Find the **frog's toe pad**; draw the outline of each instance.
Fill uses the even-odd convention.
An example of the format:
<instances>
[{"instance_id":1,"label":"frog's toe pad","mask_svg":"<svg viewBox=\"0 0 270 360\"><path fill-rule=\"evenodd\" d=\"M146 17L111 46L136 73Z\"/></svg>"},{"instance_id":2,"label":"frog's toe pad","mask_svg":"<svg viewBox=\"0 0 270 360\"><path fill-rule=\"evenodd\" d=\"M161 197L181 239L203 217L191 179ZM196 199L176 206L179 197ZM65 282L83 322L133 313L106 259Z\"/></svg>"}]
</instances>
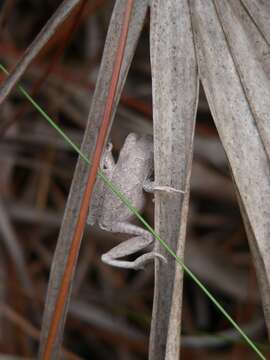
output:
<instances>
[{"instance_id":1,"label":"frog's toe pad","mask_svg":"<svg viewBox=\"0 0 270 360\"><path fill-rule=\"evenodd\" d=\"M149 252L151 253L147 253L141 256L137 259L134 262L134 269L138 270L139 269L144 269L145 265L150 262L156 259L157 259L164 263L165 264L167 264L167 259L163 256L160 254L156 252Z\"/></svg>"},{"instance_id":2,"label":"frog's toe pad","mask_svg":"<svg viewBox=\"0 0 270 360\"><path fill-rule=\"evenodd\" d=\"M161 261L166 264L167 264L167 259L163 256L160 254L156 252L151 252L142 255L134 261L131 261L119 260L113 257L107 253L101 256L101 260L105 263L112 266L121 268L132 269L136 270L143 269L147 263L151 262L155 259L157 259Z\"/></svg>"}]
</instances>

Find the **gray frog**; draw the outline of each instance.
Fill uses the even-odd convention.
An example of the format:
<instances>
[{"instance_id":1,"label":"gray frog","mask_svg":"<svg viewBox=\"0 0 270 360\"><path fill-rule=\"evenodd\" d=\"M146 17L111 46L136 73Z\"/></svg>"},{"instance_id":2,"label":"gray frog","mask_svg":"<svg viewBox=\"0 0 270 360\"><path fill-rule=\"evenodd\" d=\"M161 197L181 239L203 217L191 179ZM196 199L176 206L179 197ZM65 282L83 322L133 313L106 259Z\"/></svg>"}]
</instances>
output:
<instances>
[{"instance_id":1,"label":"gray frog","mask_svg":"<svg viewBox=\"0 0 270 360\"><path fill-rule=\"evenodd\" d=\"M102 261L113 266L124 268L133 269L143 268L146 263L156 258L166 261L159 253L151 252L139 256L136 260L132 261L121 260L120 258L127 256L144 249L153 243L154 239L152 235L146 230L139 226L132 223L135 219L134 215L110 189L106 188L101 179L98 178L96 182L93 197L89 211L88 224L93 225L97 223L101 229L115 233L127 234L133 237L121 243L106 253L102 255ZM111 152L112 148L111 144L108 145L104 152L101 163L101 168L105 174L130 201L140 212L143 208L145 203L145 195L143 189L145 183L147 192L151 190L150 177L153 171L153 145L152 136L148 135L139 135L132 133L127 136L119 155L117 163L115 163Z\"/></svg>"}]
</instances>

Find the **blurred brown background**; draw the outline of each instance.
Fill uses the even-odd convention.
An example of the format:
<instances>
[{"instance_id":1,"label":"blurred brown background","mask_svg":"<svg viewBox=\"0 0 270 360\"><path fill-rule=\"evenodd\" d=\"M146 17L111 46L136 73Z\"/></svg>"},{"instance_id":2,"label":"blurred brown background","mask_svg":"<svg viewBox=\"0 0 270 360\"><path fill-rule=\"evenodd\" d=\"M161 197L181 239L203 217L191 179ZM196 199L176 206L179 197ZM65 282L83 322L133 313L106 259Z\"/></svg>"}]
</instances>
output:
<instances>
[{"instance_id":1,"label":"blurred brown background","mask_svg":"<svg viewBox=\"0 0 270 360\"><path fill-rule=\"evenodd\" d=\"M73 151L45 121L18 91L14 90L0 111L0 273L1 277L0 298L0 359L9 359L7 355L33 359L37 351L40 325L51 262L77 157ZM189 224L186 254L186 263L203 281L239 323L259 342L265 343L265 331L256 279L225 153L222 148L204 96L201 90L197 120L192 180ZM138 272L114 269L99 261L102 254L122 239L88 226L85 231L73 293L73 300L66 328L64 346L70 352L68 358L126 360L147 359L147 346L151 317L153 289L153 266ZM82 1L56 33L24 76L21 83L75 143L80 144L85 126L97 75L113 3L108 0ZM190 279L185 279L183 317L182 359L256 359L255 355L241 340L225 341L220 332L228 329L228 324ZM149 17L138 45L111 134L115 157L129 132L152 133L151 72L149 56ZM30 43L61 2L53 0L7 0L0 2L0 60L8 69L12 68ZM153 198L149 196L144 216L153 225Z\"/></svg>"}]
</instances>

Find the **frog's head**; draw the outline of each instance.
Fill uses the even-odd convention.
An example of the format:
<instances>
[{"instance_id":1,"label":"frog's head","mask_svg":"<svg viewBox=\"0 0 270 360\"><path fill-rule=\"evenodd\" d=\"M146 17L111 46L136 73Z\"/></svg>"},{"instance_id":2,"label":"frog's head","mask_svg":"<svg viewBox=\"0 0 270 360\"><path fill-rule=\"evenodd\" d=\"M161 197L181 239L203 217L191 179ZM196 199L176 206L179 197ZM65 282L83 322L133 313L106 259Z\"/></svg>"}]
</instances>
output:
<instances>
[{"instance_id":1,"label":"frog's head","mask_svg":"<svg viewBox=\"0 0 270 360\"><path fill-rule=\"evenodd\" d=\"M125 164L126 169L121 171L128 171L133 174L133 178L134 178L137 184L137 179L144 179L148 177L152 174L153 170L153 140L151 135L140 134L130 133L127 137L120 153L119 158L119 164Z\"/></svg>"},{"instance_id":2,"label":"frog's head","mask_svg":"<svg viewBox=\"0 0 270 360\"><path fill-rule=\"evenodd\" d=\"M147 159L148 158L153 158L153 138L151 135L147 134L142 134L130 133L127 137L125 141L124 146L125 147L127 152L131 154L136 152L137 156L141 156Z\"/></svg>"}]
</instances>

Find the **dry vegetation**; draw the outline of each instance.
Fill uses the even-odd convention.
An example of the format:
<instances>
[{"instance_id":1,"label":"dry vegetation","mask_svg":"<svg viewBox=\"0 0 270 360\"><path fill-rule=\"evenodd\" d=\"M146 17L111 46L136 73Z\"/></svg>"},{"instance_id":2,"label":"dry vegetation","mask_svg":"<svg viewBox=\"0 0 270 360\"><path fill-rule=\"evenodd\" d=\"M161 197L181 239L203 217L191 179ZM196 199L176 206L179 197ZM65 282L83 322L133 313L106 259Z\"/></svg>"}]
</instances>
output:
<instances>
[{"instance_id":1,"label":"dry vegetation","mask_svg":"<svg viewBox=\"0 0 270 360\"><path fill-rule=\"evenodd\" d=\"M151 264L143 271L131 271L115 269L102 263L99 257L123 239L84 224L89 198L85 193L89 166L80 159L75 171L78 156L14 86L18 80L75 143L82 146L83 151L93 162L97 159L96 144L103 114L111 90L111 113L116 112L114 122L108 124L116 158L128 132L155 133L155 175L161 185L169 185L187 192L172 199L160 194L148 195L144 216L181 257L185 248L185 263L203 282L249 336L260 344L264 354L270 354L267 337L267 323L270 329L269 212L269 114L270 32L265 13L270 16L268 1L261 1L261 12L248 0L212 1L172 1L153 1L151 20L147 1L137 0L128 22L129 30L126 49L113 92L111 79L116 67L115 55L121 53L121 22L130 1L117 1L102 61L103 50L114 2L107 0L76 1L26 0L7 0L0 3L0 60L12 73L7 82L4 73L0 73L2 82L0 124L0 360L37 358L40 336L42 352L48 344L46 340L55 315L55 306L74 231L79 230L78 247L83 232L83 238L77 264L75 255L73 266L76 270L69 308L65 304L70 289L68 283L54 336L53 355L43 359L56 359L64 328L63 354L65 359L156 360L176 360L180 350L182 359L255 359L259 358L190 278L182 275L182 269L168 256L168 267L160 268L156 263L156 289L154 294L154 268ZM213 14L213 5L226 37L224 41ZM60 13L55 11L62 2L71 4ZM79 214L84 220L78 230L77 221ZM231 67L231 58L235 61L236 76ZM151 318L152 324L149 358L148 353ZM37 39L38 34L49 19L49 23ZM33 51L24 52L31 42ZM163 208L163 219L156 211ZM198 81L197 60L199 65L200 85ZM153 297L156 303L152 318ZM189 47L195 38L196 47ZM68 308L67 324L64 314ZM179 13L184 14L178 24ZM51 270L49 291L46 295ZM182 300L182 276L184 283Z\"/></svg>"}]
</instances>

